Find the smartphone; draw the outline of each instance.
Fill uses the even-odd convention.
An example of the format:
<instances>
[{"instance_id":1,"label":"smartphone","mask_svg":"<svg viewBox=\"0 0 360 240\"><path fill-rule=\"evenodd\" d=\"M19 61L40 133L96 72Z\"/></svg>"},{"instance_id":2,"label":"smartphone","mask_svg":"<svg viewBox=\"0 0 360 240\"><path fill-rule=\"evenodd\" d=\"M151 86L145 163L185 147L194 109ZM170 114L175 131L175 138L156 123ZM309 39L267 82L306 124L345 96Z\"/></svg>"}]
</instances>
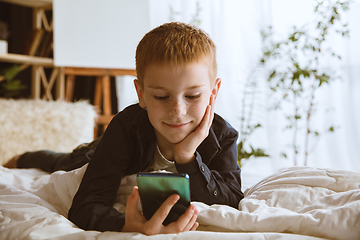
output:
<instances>
[{"instance_id":1,"label":"smartphone","mask_svg":"<svg viewBox=\"0 0 360 240\"><path fill-rule=\"evenodd\" d=\"M171 195L175 193L181 197L176 204L172 208L169 214L162 224L166 225L175 221L186 211L190 204L190 191L189 178L188 174L170 173L139 173L137 176L137 180L143 214L148 221L166 199Z\"/></svg>"}]
</instances>

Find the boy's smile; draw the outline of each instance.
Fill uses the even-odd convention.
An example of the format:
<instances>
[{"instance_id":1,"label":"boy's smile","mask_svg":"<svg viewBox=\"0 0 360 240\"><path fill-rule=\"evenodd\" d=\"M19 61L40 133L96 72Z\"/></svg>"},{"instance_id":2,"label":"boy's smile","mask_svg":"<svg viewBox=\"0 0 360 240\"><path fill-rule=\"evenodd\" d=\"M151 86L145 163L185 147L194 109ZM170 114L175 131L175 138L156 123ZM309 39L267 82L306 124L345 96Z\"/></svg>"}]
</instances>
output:
<instances>
[{"instance_id":1,"label":"boy's smile","mask_svg":"<svg viewBox=\"0 0 360 240\"><path fill-rule=\"evenodd\" d=\"M164 123L167 124L169 127L174 128L180 128L185 126L189 123L180 124L182 123L178 124L170 124Z\"/></svg>"},{"instance_id":2,"label":"boy's smile","mask_svg":"<svg viewBox=\"0 0 360 240\"><path fill-rule=\"evenodd\" d=\"M210 96L213 90L212 81L210 80L208 66L203 63L194 63L177 66L161 65L155 64L151 65L146 69L142 88L136 79L135 84L139 99L140 106L147 109L150 122L154 127L158 142L160 146L171 146L168 144L175 144L180 142L192 132L193 132L200 123L205 113L206 108L209 104Z\"/></svg>"}]
</instances>

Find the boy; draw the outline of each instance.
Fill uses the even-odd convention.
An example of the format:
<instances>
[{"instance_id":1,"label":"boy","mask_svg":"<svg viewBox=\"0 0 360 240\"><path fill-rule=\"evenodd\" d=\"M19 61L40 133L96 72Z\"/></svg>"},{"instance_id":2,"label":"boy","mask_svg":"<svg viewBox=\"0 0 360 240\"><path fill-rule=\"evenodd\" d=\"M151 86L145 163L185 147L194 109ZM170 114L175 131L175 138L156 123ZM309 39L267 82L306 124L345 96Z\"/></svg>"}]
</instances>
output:
<instances>
[{"instance_id":1,"label":"boy","mask_svg":"<svg viewBox=\"0 0 360 240\"><path fill-rule=\"evenodd\" d=\"M168 198L148 222L137 210L139 194L136 186L128 199L124 215L117 211L113 206L122 177L146 171L163 170L189 174L190 178L191 200L203 202L207 204L224 204L237 208L239 202L243 197L241 190L240 169L237 163L237 132L224 120L214 112L215 101L222 81L217 77L216 47L208 35L198 28L182 23L173 22L164 24L147 33L139 43L136 52L136 64L137 78L134 82L140 104L130 106L115 116L112 120L94 151L87 152L87 158L91 159L69 212L68 218L83 229L106 231L140 232L149 235L161 233L173 233L196 230L197 226L196 219L198 212L194 205L190 205L186 212L175 222L165 226L161 224L180 196L174 194Z\"/></svg>"}]
</instances>

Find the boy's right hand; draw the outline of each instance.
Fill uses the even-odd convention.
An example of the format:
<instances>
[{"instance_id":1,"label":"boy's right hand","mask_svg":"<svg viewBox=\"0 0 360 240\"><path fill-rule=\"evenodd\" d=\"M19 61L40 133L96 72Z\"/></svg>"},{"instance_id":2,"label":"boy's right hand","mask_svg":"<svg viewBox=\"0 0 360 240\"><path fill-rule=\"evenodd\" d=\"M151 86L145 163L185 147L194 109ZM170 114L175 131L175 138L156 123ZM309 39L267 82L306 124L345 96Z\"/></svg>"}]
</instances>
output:
<instances>
[{"instance_id":1,"label":"boy's right hand","mask_svg":"<svg viewBox=\"0 0 360 240\"><path fill-rule=\"evenodd\" d=\"M200 144L204 141L204 139L208 136L210 128L212 124L214 116L214 112L215 100L216 96L213 94L211 94L209 104L206 109L203 118L198 127L181 141L178 143L174 144L174 157L176 162L180 164L185 164L190 162L195 159L195 154L196 150Z\"/></svg>"},{"instance_id":2,"label":"boy's right hand","mask_svg":"<svg viewBox=\"0 0 360 240\"><path fill-rule=\"evenodd\" d=\"M122 232L139 232L148 235L160 234L169 233L177 233L187 231L195 231L199 224L196 222L198 211L194 205L190 205L184 214L175 222L173 222L165 226L162 224L165 219L169 213L171 209L179 199L179 195L175 194L171 195L160 207L155 213L150 220L147 221L145 217L138 211L137 206L139 200L139 196L138 187L134 187L132 194L128 197L127 204L125 210L125 224L122 229Z\"/></svg>"}]
</instances>

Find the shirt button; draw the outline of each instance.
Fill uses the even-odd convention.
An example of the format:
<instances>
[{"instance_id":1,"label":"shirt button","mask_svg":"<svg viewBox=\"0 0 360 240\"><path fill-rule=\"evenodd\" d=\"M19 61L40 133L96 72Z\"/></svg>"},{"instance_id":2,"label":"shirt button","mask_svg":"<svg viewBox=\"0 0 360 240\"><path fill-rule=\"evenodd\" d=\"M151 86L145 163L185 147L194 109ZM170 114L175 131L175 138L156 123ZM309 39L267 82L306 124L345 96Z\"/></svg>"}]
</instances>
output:
<instances>
[{"instance_id":1,"label":"shirt button","mask_svg":"<svg viewBox=\"0 0 360 240\"><path fill-rule=\"evenodd\" d=\"M203 172L205 172L205 167L202 165L201 164L200 170Z\"/></svg>"},{"instance_id":2,"label":"shirt button","mask_svg":"<svg viewBox=\"0 0 360 240\"><path fill-rule=\"evenodd\" d=\"M214 190L213 194L215 195L213 196L217 196L218 193L217 190Z\"/></svg>"}]
</instances>

